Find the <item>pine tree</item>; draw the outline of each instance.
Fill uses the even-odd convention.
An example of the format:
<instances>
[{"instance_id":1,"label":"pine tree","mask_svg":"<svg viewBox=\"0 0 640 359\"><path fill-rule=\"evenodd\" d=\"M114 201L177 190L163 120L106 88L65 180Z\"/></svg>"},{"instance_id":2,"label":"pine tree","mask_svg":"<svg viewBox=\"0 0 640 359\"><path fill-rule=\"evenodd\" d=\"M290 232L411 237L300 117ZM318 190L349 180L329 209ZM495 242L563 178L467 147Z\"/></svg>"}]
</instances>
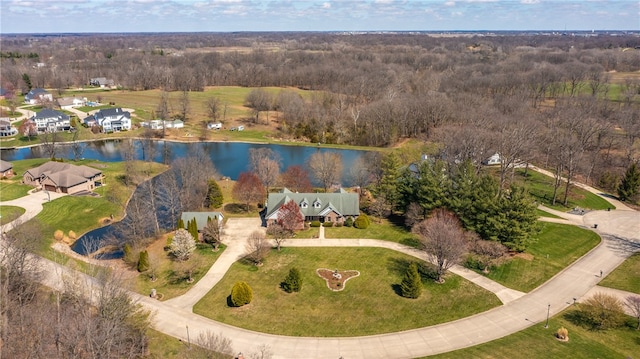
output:
<instances>
[{"instance_id":1,"label":"pine tree","mask_svg":"<svg viewBox=\"0 0 640 359\"><path fill-rule=\"evenodd\" d=\"M197 222L195 218L189 221L188 220L187 228L188 232L193 236L193 238L197 240L199 238L198 235L198 231Z\"/></svg>"},{"instance_id":2,"label":"pine tree","mask_svg":"<svg viewBox=\"0 0 640 359\"><path fill-rule=\"evenodd\" d=\"M144 272L148 270L150 266L149 260L149 256L148 252L145 250L140 252L137 267L138 272Z\"/></svg>"},{"instance_id":3,"label":"pine tree","mask_svg":"<svg viewBox=\"0 0 640 359\"><path fill-rule=\"evenodd\" d=\"M185 227L185 226L184 222L182 218L181 217L178 221L177 228L175 229L184 229Z\"/></svg>"},{"instance_id":4,"label":"pine tree","mask_svg":"<svg viewBox=\"0 0 640 359\"><path fill-rule=\"evenodd\" d=\"M635 162L627 170L618 188L618 195L621 201L635 201L640 191L640 170Z\"/></svg>"},{"instance_id":5,"label":"pine tree","mask_svg":"<svg viewBox=\"0 0 640 359\"><path fill-rule=\"evenodd\" d=\"M421 293L422 289L422 284L420 276L416 262L410 264L400 285L401 295L407 298L412 298L414 299L419 297Z\"/></svg>"},{"instance_id":6,"label":"pine tree","mask_svg":"<svg viewBox=\"0 0 640 359\"><path fill-rule=\"evenodd\" d=\"M301 290L302 282L300 271L296 268L291 268L288 275L282 283L282 287L287 293L298 292Z\"/></svg>"},{"instance_id":7,"label":"pine tree","mask_svg":"<svg viewBox=\"0 0 640 359\"><path fill-rule=\"evenodd\" d=\"M208 190L204 206L208 208L219 208L223 203L223 195L221 190L217 182L213 179L208 181Z\"/></svg>"}]
</instances>

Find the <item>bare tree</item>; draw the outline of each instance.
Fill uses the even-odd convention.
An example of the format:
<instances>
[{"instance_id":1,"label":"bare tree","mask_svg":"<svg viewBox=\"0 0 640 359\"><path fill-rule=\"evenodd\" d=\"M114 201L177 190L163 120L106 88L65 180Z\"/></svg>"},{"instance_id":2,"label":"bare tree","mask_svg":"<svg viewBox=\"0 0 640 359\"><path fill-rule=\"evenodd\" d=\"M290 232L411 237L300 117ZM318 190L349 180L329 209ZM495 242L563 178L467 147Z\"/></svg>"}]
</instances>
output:
<instances>
[{"instance_id":1,"label":"bare tree","mask_svg":"<svg viewBox=\"0 0 640 359\"><path fill-rule=\"evenodd\" d=\"M246 205L246 211L249 211L251 202L260 202L264 199L265 191L260 179L252 172L244 172L239 175L238 179L234 185L232 191L233 197Z\"/></svg>"},{"instance_id":2,"label":"bare tree","mask_svg":"<svg viewBox=\"0 0 640 359\"><path fill-rule=\"evenodd\" d=\"M207 222L206 226L203 228L202 235L204 242L211 245L216 252L221 242L222 230L222 226L217 218L213 218Z\"/></svg>"},{"instance_id":3,"label":"bare tree","mask_svg":"<svg viewBox=\"0 0 640 359\"><path fill-rule=\"evenodd\" d=\"M301 166L289 166L281 176L281 182L283 186L294 192L298 192L302 193L307 192L311 192L313 188L309 179L308 172L301 167Z\"/></svg>"},{"instance_id":4,"label":"bare tree","mask_svg":"<svg viewBox=\"0 0 640 359\"><path fill-rule=\"evenodd\" d=\"M60 141L60 137L58 133L54 131L46 131L41 135L39 136L42 144L43 149L48 158L52 159L55 158L58 148L58 144Z\"/></svg>"},{"instance_id":5,"label":"bare tree","mask_svg":"<svg viewBox=\"0 0 640 359\"><path fill-rule=\"evenodd\" d=\"M265 188L265 189L268 194L270 187L275 185L279 178L280 174L280 166L281 160L279 154L270 148L264 147L259 148L253 148L249 149L249 170L257 175Z\"/></svg>"},{"instance_id":6,"label":"bare tree","mask_svg":"<svg viewBox=\"0 0 640 359\"><path fill-rule=\"evenodd\" d=\"M246 258L248 259L256 265L261 265L264 258L269 250L269 245L266 239L265 234L261 231L257 230L252 232L249 237L246 246Z\"/></svg>"},{"instance_id":7,"label":"bare tree","mask_svg":"<svg viewBox=\"0 0 640 359\"><path fill-rule=\"evenodd\" d=\"M632 295L625 298L625 305L630 311L633 315L638 321L638 326L637 324L636 330L640 330L640 296L634 295Z\"/></svg>"},{"instance_id":8,"label":"bare tree","mask_svg":"<svg viewBox=\"0 0 640 359\"><path fill-rule=\"evenodd\" d=\"M457 217L452 213L443 209L435 209L430 217L414 226L412 231L420 237L420 240L431 261L436 264L436 281L442 283L445 271L458 262L460 258L466 251L466 245L465 234Z\"/></svg>"},{"instance_id":9,"label":"bare tree","mask_svg":"<svg viewBox=\"0 0 640 359\"><path fill-rule=\"evenodd\" d=\"M189 357L195 359L229 359L233 357L232 341L221 333L217 334L210 331L202 333L196 338L195 343L196 347L192 347Z\"/></svg>"},{"instance_id":10,"label":"bare tree","mask_svg":"<svg viewBox=\"0 0 640 359\"><path fill-rule=\"evenodd\" d=\"M190 110L190 106L189 91L183 90L179 100L180 112L181 119L185 122L187 122L188 117Z\"/></svg>"},{"instance_id":11,"label":"bare tree","mask_svg":"<svg viewBox=\"0 0 640 359\"><path fill-rule=\"evenodd\" d=\"M71 148L73 155L73 159L74 161L78 161L81 157L83 153L85 148L82 143L78 141L79 135L79 131L76 130L73 135L72 143L71 144Z\"/></svg>"},{"instance_id":12,"label":"bare tree","mask_svg":"<svg viewBox=\"0 0 640 359\"><path fill-rule=\"evenodd\" d=\"M205 104L209 118L215 122L217 122L220 116L221 109L222 105L220 100L218 98L214 97L210 97L210 98L206 100Z\"/></svg>"},{"instance_id":13,"label":"bare tree","mask_svg":"<svg viewBox=\"0 0 640 359\"><path fill-rule=\"evenodd\" d=\"M315 178L323 185L325 192L334 184L340 182L343 164L342 163L342 158L340 154L336 152L316 152L310 156L307 164Z\"/></svg>"}]
</instances>

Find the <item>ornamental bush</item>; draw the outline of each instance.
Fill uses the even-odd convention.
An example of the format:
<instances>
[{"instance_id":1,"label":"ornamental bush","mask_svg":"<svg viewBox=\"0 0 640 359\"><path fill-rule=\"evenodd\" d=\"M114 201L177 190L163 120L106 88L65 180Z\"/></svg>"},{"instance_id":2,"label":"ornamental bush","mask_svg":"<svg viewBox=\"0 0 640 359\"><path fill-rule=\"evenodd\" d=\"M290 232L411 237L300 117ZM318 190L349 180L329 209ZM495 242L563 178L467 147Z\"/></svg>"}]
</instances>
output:
<instances>
[{"instance_id":1,"label":"ornamental bush","mask_svg":"<svg viewBox=\"0 0 640 359\"><path fill-rule=\"evenodd\" d=\"M310 225L312 227L320 227L321 225L320 221L319 221L315 220L317 221L312 221Z\"/></svg>"},{"instance_id":2,"label":"ornamental bush","mask_svg":"<svg viewBox=\"0 0 640 359\"><path fill-rule=\"evenodd\" d=\"M333 227L333 222L324 222L323 225L323 227Z\"/></svg>"},{"instance_id":3,"label":"ornamental bush","mask_svg":"<svg viewBox=\"0 0 640 359\"><path fill-rule=\"evenodd\" d=\"M357 217L357 218L354 223L354 227L358 228L359 229L365 229L369 227L370 223L370 221L367 215L363 213Z\"/></svg>"},{"instance_id":4,"label":"ornamental bush","mask_svg":"<svg viewBox=\"0 0 640 359\"><path fill-rule=\"evenodd\" d=\"M231 295L231 303L234 307L238 307L251 303L253 295L251 287L244 281L236 282L232 288Z\"/></svg>"},{"instance_id":5,"label":"ornamental bush","mask_svg":"<svg viewBox=\"0 0 640 359\"><path fill-rule=\"evenodd\" d=\"M298 292L301 290L302 282L300 271L295 267L290 269L289 273L285 279L281 284L282 287L287 293Z\"/></svg>"},{"instance_id":6,"label":"ornamental bush","mask_svg":"<svg viewBox=\"0 0 640 359\"><path fill-rule=\"evenodd\" d=\"M348 217L345 221L344 225L347 227L352 227L354 222L352 217Z\"/></svg>"},{"instance_id":7,"label":"ornamental bush","mask_svg":"<svg viewBox=\"0 0 640 359\"><path fill-rule=\"evenodd\" d=\"M138 272L144 272L148 270L150 266L149 261L149 256L148 252L145 250L139 253L139 259L137 264L137 268Z\"/></svg>"},{"instance_id":8,"label":"ornamental bush","mask_svg":"<svg viewBox=\"0 0 640 359\"><path fill-rule=\"evenodd\" d=\"M400 285L400 289L402 297L410 298L414 299L419 297L421 293L422 289L422 284L420 276L417 265L414 261L410 265Z\"/></svg>"}]
</instances>

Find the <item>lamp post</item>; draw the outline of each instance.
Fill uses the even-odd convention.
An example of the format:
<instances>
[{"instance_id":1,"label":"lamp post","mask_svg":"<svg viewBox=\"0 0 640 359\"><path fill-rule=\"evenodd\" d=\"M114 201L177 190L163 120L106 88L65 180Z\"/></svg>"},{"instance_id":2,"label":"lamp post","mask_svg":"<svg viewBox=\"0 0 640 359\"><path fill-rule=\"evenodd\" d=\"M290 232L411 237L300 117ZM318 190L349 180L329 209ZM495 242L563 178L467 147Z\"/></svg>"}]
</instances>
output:
<instances>
[{"instance_id":1,"label":"lamp post","mask_svg":"<svg viewBox=\"0 0 640 359\"><path fill-rule=\"evenodd\" d=\"M546 323L544 327L545 329L548 328L549 318L550 308L550 304L548 304L548 309L547 314Z\"/></svg>"}]
</instances>

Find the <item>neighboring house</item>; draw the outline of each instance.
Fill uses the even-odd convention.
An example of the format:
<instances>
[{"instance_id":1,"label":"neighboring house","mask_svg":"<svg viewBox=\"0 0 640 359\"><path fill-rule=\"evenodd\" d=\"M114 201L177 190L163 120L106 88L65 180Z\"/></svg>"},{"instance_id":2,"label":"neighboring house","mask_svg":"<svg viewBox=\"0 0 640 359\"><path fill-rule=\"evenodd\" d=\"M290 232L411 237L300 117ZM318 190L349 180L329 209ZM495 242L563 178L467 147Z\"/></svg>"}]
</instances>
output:
<instances>
[{"instance_id":1,"label":"neighboring house","mask_svg":"<svg viewBox=\"0 0 640 359\"><path fill-rule=\"evenodd\" d=\"M45 90L41 88L35 88L31 90L30 90L25 97L25 103L31 104L33 105L41 103L44 100L53 101L53 97L50 93Z\"/></svg>"},{"instance_id":2,"label":"neighboring house","mask_svg":"<svg viewBox=\"0 0 640 359\"><path fill-rule=\"evenodd\" d=\"M218 130L221 129L222 129L222 123L218 122L219 123L209 123L207 124L207 128L211 130L214 129Z\"/></svg>"},{"instance_id":3,"label":"neighboring house","mask_svg":"<svg viewBox=\"0 0 640 359\"><path fill-rule=\"evenodd\" d=\"M221 225L224 218L222 212L182 212L181 218L185 226L187 226L187 223L195 218L198 229L198 232L201 232L206 226L209 219L213 220L217 220L219 225Z\"/></svg>"},{"instance_id":4,"label":"neighboring house","mask_svg":"<svg viewBox=\"0 0 640 359\"><path fill-rule=\"evenodd\" d=\"M500 154L496 153L482 162L483 165L497 165L501 164L502 160Z\"/></svg>"},{"instance_id":5,"label":"neighboring house","mask_svg":"<svg viewBox=\"0 0 640 359\"><path fill-rule=\"evenodd\" d=\"M100 77L98 78L94 78L90 79L89 84L89 85L94 86L98 86L102 88L113 87L115 83L113 79L108 79L104 77Z\"/></svg>"},{"instance_id":6,"label":"neighboring house","mask_svg":"<svg viewBox=\"0 0 640 359\"><path fill-rule=\"evenodd\" d=\"M14 126L12 126L9 118L0 118L0 137L5 137L17 135L18 131Z\"/></svg>"},{"instance_id":7,"label":"neighboring house","mask_svg":"<svg viewBox=\"0 0 640 359\"><path fill-rule=\"evenodd\" d=\"M268 226L277 221L280 207L286 203L293 200L298 206L304 217L304 222L314 221L340 223L344 223L345 219L350 217L354 219L359 215L359 197L357 193L350 193L341 188L338 192L330 193L294 193L285 188L281 193L269 193L267 203L265 219ZM297 228L302 229L304 224L300 223Z\"/></svg>"},{"instance_id":8,"label":"neighboring house","mask_svg":"<svg viewBox=\"0 0 640 359\"><path fill-rule=\"evenodd\" d=\"M102 109L90 116L84 119L83 121L87 126L91 127L95 125L101 126L103 132L116 132L124 130L131 130L131 116L128 111L124 111L120 108L113 108L111 109Z\"/></svg>"},{"instance_id":9,"label":"neighboring house","mask_svg":"<svg viewBox=\"0 0 640 359\"><path fill-rule=\"evenodd\" d=\"M2 160L0 160L0 177L11 177L14 175L12 163Z\"/></svg>"},{"instance_id":10,"label":"neighboring house","mask_svg":"<svg viewBox=\"0 0 640 359\"><path fill-rule=\"evenodd\" d=\"M163 126L168 129L171 128L183 128L184 126L184 122L180 120L167 121L159 120L152 120L148 122L142 122L141 121L140 126L154 130L164 129L163 128Z\"/></svg>"},{"instance_id":11,"label":"neighboring house","mask_svg":"<svg viewBox=\"0 0 640 359\"><path fill-rule=\"evenodd\" d=\"M75 108L85 106L86 102L86 98L70 97L65 97L57 100L59 105L61 109L66 110L70 110L68 109Z\"/></svg>"},{"instance_id":12,"label":"neighboring house","mask_svg":"<svg viewBox=\"0 0 640 359\"><path fill-rule=\"evenodd\" d=\"M43 132L53 132L65 130L69 130L71 126L70 123L70 117L63 113L55 110L49 109L44 109L33 116L29 119L34 122L36 127L38 131Z\"/></svg>"},{"instance_id":13,"label":"neighboring house","mask_svg":"<svg viewBox=\"0 0 640 359\"><path fill-rule=\"evenodd\" d=\"M23 176L23 183L50 191L55 192L72 194L83 191L92 191L95 187L100 185L103 178L102 172L94 168L82 165L78 166L66 163L50 161L38 167L27 170Z\"/></svg>"}]
</instances>

